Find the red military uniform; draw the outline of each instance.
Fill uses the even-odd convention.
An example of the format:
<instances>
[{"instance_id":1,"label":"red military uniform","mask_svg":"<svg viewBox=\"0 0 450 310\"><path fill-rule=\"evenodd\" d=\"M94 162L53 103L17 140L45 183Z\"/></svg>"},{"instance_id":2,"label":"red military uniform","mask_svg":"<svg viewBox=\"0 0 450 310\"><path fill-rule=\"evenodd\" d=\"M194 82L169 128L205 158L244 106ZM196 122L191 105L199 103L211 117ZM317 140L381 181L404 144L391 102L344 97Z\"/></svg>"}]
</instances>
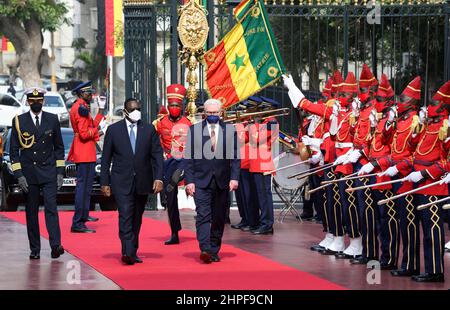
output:
<instances>
[{"instance_id":1,"label":"red military uniform","mask_svg":"<svg viewBox=\"0 0 450 310\"><path fill-rule=\"evenodd\" d=\"M89 109L89 105L81 98L78 98L70 110L70 120L74 133L74 139L71 146L68 157L68 161L71 161L75 163L90 162L96 162L97 159L96 154L96 143L99 139L99 132L98 127L104 116L100 114L96 115L95 119L92 119Z\"/></svg>"},{"instance_id":2,"label":"red military uniform","mask_svg":"<svg viewBox=\"0 0 450 310\"><path fill-rule=\"evenodd\" d=\"M274 170L274 167L272 155L272 145L274 141L278 138L278 132L274 132L270 125L274 125L278 123L275 118L268 118L260 124L256 123L250 126L249 138L250 148L249 152L250 157L249 168L250 172L255 173L261 173Z\"/></svg>"},{"instance_id":3,"label":"red military uniform","mask_svg":"<svg viewBox=\"0 0 450 310\"><path fill-rule=\"evenodd\" d=\"M247 171L250 167L249 150L249 127L243 123L236 123L235 126L236 130L237 138L240 148L240 155L241 169L247 169Z\"/></svg>"},{"instance_id":4,"label":"red military uniform","mask_svg":"<svg viewBox=\"0 0 450 310\"><path fill-rule=\"evenodd\" d=\"M183 158L184 149L186 142L188 130L191 123L187 117L183 116L176 121L172 120L169 115L167 115L157 122L156 130L160 137L161 145L164 151L165 158L171 158L172 156L176 158Z\"/></svg>"}]
</instances>

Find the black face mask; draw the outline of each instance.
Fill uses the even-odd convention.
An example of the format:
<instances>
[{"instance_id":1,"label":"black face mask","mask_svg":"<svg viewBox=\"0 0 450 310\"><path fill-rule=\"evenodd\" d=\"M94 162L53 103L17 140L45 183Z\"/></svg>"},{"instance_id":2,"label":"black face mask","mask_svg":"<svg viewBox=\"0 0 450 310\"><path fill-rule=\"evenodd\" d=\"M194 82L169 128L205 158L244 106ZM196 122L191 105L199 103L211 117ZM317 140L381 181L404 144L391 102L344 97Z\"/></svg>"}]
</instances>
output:
<instances>
[{"instance_id":1,"label":"black face mask","mask_svg":"<svg viewBox=\"0 0 450 310\"><path fill-rule=\"evenodd\" d=\"M41 112L43 104L41 103L32 103L34 104L30 105L30 109L35 113L37 113Z\"/></svg>"}]
</instances>

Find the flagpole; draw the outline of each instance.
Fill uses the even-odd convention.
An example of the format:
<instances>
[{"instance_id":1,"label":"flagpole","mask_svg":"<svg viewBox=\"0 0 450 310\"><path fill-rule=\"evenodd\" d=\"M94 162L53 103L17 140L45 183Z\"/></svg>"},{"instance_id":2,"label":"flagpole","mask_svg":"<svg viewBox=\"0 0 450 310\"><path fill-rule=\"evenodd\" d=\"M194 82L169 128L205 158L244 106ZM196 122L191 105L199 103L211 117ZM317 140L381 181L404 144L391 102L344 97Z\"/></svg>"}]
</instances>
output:
<instances>
[{"instance_id":1,"label":"flagpole","mask_svg":"<svg viewBox=\"0 0 450 310\"><path fill-rule=\"evenodd\" d=\"M113 60L113 56L109 55L107 57L107 62L109 71L108 96L109 101L108 104L108 109L109 107L108 116L109 120L112 121L114 107L113 98L113 81L114 73Z\"/></svg>"}]
</instances>

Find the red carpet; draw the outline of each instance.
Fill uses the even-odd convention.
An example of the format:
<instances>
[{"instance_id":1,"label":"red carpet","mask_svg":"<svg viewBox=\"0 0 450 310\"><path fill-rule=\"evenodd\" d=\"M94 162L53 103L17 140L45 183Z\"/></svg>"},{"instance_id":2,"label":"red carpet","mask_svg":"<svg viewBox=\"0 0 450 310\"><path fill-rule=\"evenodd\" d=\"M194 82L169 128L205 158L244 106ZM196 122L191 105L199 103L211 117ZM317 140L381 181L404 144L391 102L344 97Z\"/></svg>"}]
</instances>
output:
<instances>
[{"instance_id":1,"label":"red carpet","mask_svg":"<svg viewBox=\"0 0 450 310\"><path fill-rule=\"evenodd\" d=\"M167 223L144 217L140 238L140 247L138 255L143 258L144 263L131 266L125 266L120 263L120 241L118 237L118 221L116 212L92 212L92 215L100 218L99 222L88 225L97 230L97 234L75 234L69 233L73 212L60 212L60 221L62 233L62 242L67 251L82 260L107 277L124 289L189 290L218 290L223 289L280 290L316 289L320 290L341 289L345 288L310 274L270 260L261 256L244 251L229 245L223 245L220 255L222 259L220 263L204 264L199 260L199 251L194 232L183 230L180 235L182 243L178 246L164 246L163 241L171 234ZM25 224L25 212L15 212L0 214L19 223ZM44 215L41 211L40 216L41 233L43 237L48 237L45 227Z\"/></svg>"}]
</instances>

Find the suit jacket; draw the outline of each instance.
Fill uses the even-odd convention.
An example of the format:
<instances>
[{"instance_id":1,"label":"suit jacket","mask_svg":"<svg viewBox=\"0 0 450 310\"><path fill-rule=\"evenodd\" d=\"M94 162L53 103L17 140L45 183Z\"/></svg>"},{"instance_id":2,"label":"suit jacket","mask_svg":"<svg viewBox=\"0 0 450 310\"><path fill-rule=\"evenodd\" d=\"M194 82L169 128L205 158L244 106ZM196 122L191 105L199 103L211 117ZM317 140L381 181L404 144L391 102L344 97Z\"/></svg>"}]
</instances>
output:
<instances>
[{"instance_id":1,"label":"suit jacket","mask_svg":"<svg viewBox=\"0 0 450 310\"><path fill-rule=\"evenodd\" d=\"M200 188L207 188L214 176L220 189L227 189L230 180L239 180L240 168L240 163L236 132L233 125L227 125L221 121L218 124L218 129L216 129L217 141L214 154L211 151L211 142L206 120L190 126L185 149L185 178L186 184L193 183Z\"/></svg>"},{"instance_id":2,"label":"suit jacket","mask_svg":"<svg viewBox=\"0 0 450 310\"><path fill-rule=\"evenodd\" d=\"M29 111L18 116L20 130L23 136L34 136L34 144L29 148L22 148L19 142L18 135L14 118L12 122L12 126L10 150L10 154L12 169L16 178L24 175L28 184L43 184L51 182L56 182L56 174L64 174L65 165L64 158L65 154L60 125L57 115L43 111L41 116L39 129L36 127Z\"/></svg>"},{"instance_id":3,"label":"suit jacket","mask_svg":"<svg viewBox=\"0 0 450 310\"><path fill-rule=\"evenodd\" d=\"M133 188L137 194L146 194L153 193L153 180L163 180L163 155L159 137L151 124L146 124L139 120L137 126L137 133L135 150L135 154L133 154L126 121L124 119L115 123L109 127L105 135L101 162L101 186L107 186L111 185L113 194L117 194L126 195L130 194Z\"/></svg>"}]
</instances>

